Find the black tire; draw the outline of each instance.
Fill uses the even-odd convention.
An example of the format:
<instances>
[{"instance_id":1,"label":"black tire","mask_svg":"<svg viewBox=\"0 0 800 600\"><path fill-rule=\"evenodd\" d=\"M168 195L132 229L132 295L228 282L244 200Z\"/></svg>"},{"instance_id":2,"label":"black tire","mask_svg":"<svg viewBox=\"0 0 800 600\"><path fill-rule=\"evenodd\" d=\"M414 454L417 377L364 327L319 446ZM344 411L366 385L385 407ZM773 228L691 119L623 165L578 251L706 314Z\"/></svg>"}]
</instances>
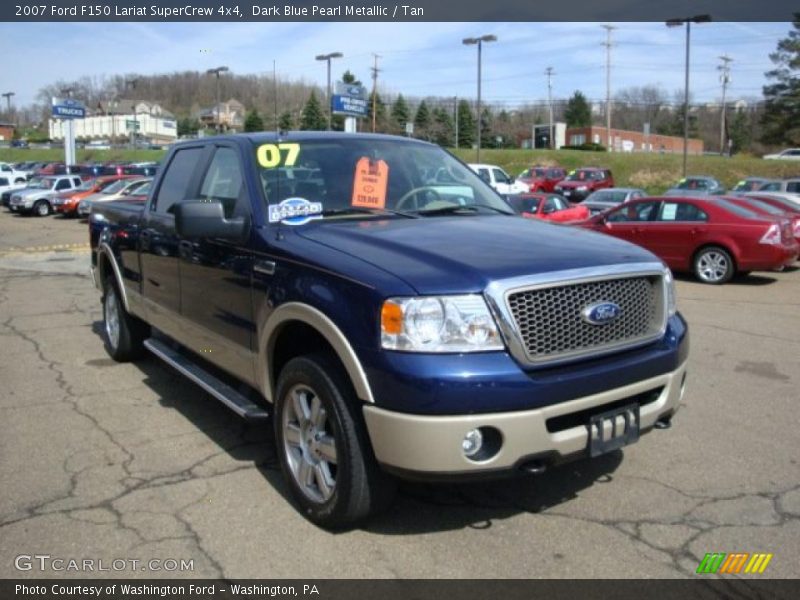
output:
<instances>
[{"instance_id":1,"label":"black tire","mask_svg":"<svg viewBox=\"0 0 800 600\"><path fill-rule=\"evenodd\" d=\"M395 496L396 481L380 469L375 460L357 398L341 368L325 353L294 358L286 364L279 375L275 400L275 416L274 420L276 444L283 472L294 499L306 517L319 526L331 529L338 529L352 526L387 507ZM319 402L321 418L319 428L310 417L305 423L314 425L313 429L304 429L297 417L295 394L305 391L309 415L313 417L314 398ZM285 432L290 425L298 432L296 443L286 443ZM332 465L322 448L335 446L335 459ZM304 466L312 481L307 485L300 485ZM320 478L327 479L328 495L326 499ZM333 478L332 492L327 475Z\"/></svg>"},{"instance_id":2,"label":"black tire","mask_svg":"<svg viewBox=\"0 0 800 600\"><path fill-rule=\"evenodd\" d=\"M693 262L693 271L696 277L700 282L713 285L720 285L726 283L735 275L736 271L734 262L729 252L721 247L715 246L709 246L703 248L696 253Z\"/></svg>"},{"instance_id":3,"label":"black tire","mask_svg":"<svg viewBox=\"0 0 800 600\"><path fill-rule=\"evenodd\" d=\"M143 343L150 333L148 325L139 319L126 312L113 277L109 277L105 280L103 302L103 336L107 352L116 362L128 362L141 357L145 350Z\"/></svg>"},{"instance_id":4,"label":"black tire","mask_svg":"<svg viewBox=\"0 0 800 600\"><path fill-rule=\"evenodd\" d=\"M19 178L15 180L16 185L17 184L26 183L26 180L22 178Z\"/></svg>"},{"instance_id":5,"label":"black tire","mask_svg":"<svg viewBox=\"0 0 800 600\"><path fill-rule=\"evenodd\" d=\"M40 200L35 202L33 206L32 213L37 216L41 217L48 216L51 212L51 207L49 203L45 200Z\"/></svg>"}]
</instances>

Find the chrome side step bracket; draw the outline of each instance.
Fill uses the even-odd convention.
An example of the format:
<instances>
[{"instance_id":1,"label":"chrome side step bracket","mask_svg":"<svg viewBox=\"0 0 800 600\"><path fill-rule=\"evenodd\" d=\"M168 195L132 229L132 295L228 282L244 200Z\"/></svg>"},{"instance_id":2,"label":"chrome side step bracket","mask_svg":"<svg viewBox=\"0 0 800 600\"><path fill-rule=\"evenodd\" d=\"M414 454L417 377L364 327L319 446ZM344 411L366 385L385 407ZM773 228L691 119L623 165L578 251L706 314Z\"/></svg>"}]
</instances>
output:
<instances>
[{"instance_id":1,"label":"chrome side step bracket","mask_svg":"<svg viewBox=\"0 0 800 600\"><path fill-rule=\"evenodd\" d=\"M204 369L189 358L157 339L151 338L144 341L144 346L152 353L192 381L241 417L250 420L268 418L269 415L267 411Z\"/></svg>"}]
</instances>

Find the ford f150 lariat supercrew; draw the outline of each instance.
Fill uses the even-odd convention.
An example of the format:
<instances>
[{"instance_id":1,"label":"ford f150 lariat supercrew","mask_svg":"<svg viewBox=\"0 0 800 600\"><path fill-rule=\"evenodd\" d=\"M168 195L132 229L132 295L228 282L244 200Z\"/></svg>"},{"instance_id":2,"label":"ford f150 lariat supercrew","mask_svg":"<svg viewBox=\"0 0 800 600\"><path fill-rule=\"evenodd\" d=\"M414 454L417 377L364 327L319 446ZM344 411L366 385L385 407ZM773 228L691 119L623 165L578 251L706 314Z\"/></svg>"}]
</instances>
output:
<instances>
[{"instance_id":1,"label":"ford f150 lariat supercrew","mask_svg":"<svg viewBox=\"0 0 800 600\"><path fill-rule=\"evenodd\" d=\"M419 479L484 478L517 473L540 473L554 463L606 453L638 440L640 433L668 427L683 395L689 343L687 325L677 311L671 271L643 248L594 233L520 218L477 174L437 145L377 134L291 133L222 136L178 143L170 150L144 204L112 202L97 206L90 218L93 277L102 294L105 345L114 360L133 360L147 349L246 419L272 419L280 461L294 499L308 518L325 527L351 526L389 503L398 477Z\"/></svg>"}]
</instances>

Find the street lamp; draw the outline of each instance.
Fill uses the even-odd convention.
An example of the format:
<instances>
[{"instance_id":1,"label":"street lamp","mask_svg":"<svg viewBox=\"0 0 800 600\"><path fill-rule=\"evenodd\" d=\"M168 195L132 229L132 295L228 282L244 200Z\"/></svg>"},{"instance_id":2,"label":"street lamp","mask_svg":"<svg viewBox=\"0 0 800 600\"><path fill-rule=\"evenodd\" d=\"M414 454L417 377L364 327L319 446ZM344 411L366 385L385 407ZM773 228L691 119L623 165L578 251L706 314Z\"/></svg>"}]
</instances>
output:
<instances>
[{"instance_id":1,"label":"street lamp","mask_svg":"<svg viewBox=\"0 0 800 600\"><path fill-rule=\"evenodd\" d=\"M689 76L690 54L690 39L691 23L699 24L711 22L711 15L698 15L691 17L670 19L665 22L667 27L679 27L684 24L686 25L685 73L684 115L684 131L683 154L683 177L686 177L687 173L688 140L689 134Z\"/></svg>"},{"instance_id":2,"label":"street lamp","mask_svg":"<svg viewBox=\"0 0 800 600\"><path fill-rule=\"evenodd\" d=\"M10 117L11 107L11 97L15 95L15 92L7 92L2 94L3 97L6 98L7 102L7 111Z\"/></svg>"},{"instance_id":3,"label":"street lamp","mask_svg":"<svg viewBox=\"0 0 800 600\"><path fill-rule=\"evenodd\" d=\"M220 131L220 74L229 71L228 66L220 66L220 67L208 69L205 73L216 75L216 118L215 129L218 135Z\"/></svg>"},{"instance_id":4,"label":"street lamp","mask_svg":"<svg viewBox=\"0 0 800 600\"><path fill-rule=\"evenodd\" d=\"M337 58L342 58L343 54L340 52L333 52L333 53L318 55L314 58L319 61L323 61L327 62L327 93L326 97L328 108L328 130L332 130L332 108L331 85L331 60Z\"/></svg>"},{"instance_id":5,"label":"street lamp","mask_svg":"<svg viewBox=\"0 0 800 600\"><path fill-rule=\"evenodd\" d=\"M498 38L494 35L489 34L478 37L466 38L461 41L465 45L477 45L478 55L477 90L477 143L476 162L480 162L481 138L481 67L482 45L485 42L496 42Z\"/></svg>"}]
</instances>

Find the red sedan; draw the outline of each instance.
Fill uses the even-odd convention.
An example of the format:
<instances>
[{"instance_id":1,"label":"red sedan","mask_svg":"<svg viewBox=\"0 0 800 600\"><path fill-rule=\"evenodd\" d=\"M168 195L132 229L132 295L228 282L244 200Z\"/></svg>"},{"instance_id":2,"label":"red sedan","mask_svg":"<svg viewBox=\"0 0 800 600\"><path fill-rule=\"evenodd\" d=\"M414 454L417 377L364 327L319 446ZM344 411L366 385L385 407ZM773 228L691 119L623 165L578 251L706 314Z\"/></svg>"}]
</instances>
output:
<instances>
[{"instance_id":1,"label":"red sedan","mask_svg":"<svg viewBox=\"0 0 800 600\"><path fill-rule=\"evenodd\" d=\"M517 177L517 180L530 185L530 192L553 192L555 185L566 177L566 170L560 167L552 167L534 166L526 170Z\"/></svg>"},{"instance_id":2,"label":"red sedan","mask_svg":"<svg viewBox=\"0 0 800 600\"><path fill-rule=\"evenodd\" d=\"M795 239L800 244L800 211L794 210L788 210L783 207L779 207L772 204L753 197L725 197L725 199L738 205L749 209L758 214L788 219L791 222L792 232Z\"/></svg>"},{"instance_id":3,"label":"red sedan","mask_svg":"<svg viewBox=\"0 0 800 600\"><path fill-rule=\"evenodd\" d=\"M579 205L572 205L556 194L523 194L509 197L508 202L517 213L526 218L533 218L562 223L578 221L582 221L589 218L590 212L587 207Z\"/></svg>"},{"instance_id":4,"label":"red sedan","mask_svg":"<svg viewBox=\"0 0 800 600\"><path fill-rule=\"evenodd\" d=\"M608 234L643 246L664 260L672 270L692 272L702 283L719 284L727 282L738 272L742 274L755 270L779 270L797 260L800 248L792 233L790 221L784 218L761 215L722 198L713 199L668 197L664 198L649 198L630 201L611 211L597 215L578 225Z\"/></svg>"}]
</instances>

